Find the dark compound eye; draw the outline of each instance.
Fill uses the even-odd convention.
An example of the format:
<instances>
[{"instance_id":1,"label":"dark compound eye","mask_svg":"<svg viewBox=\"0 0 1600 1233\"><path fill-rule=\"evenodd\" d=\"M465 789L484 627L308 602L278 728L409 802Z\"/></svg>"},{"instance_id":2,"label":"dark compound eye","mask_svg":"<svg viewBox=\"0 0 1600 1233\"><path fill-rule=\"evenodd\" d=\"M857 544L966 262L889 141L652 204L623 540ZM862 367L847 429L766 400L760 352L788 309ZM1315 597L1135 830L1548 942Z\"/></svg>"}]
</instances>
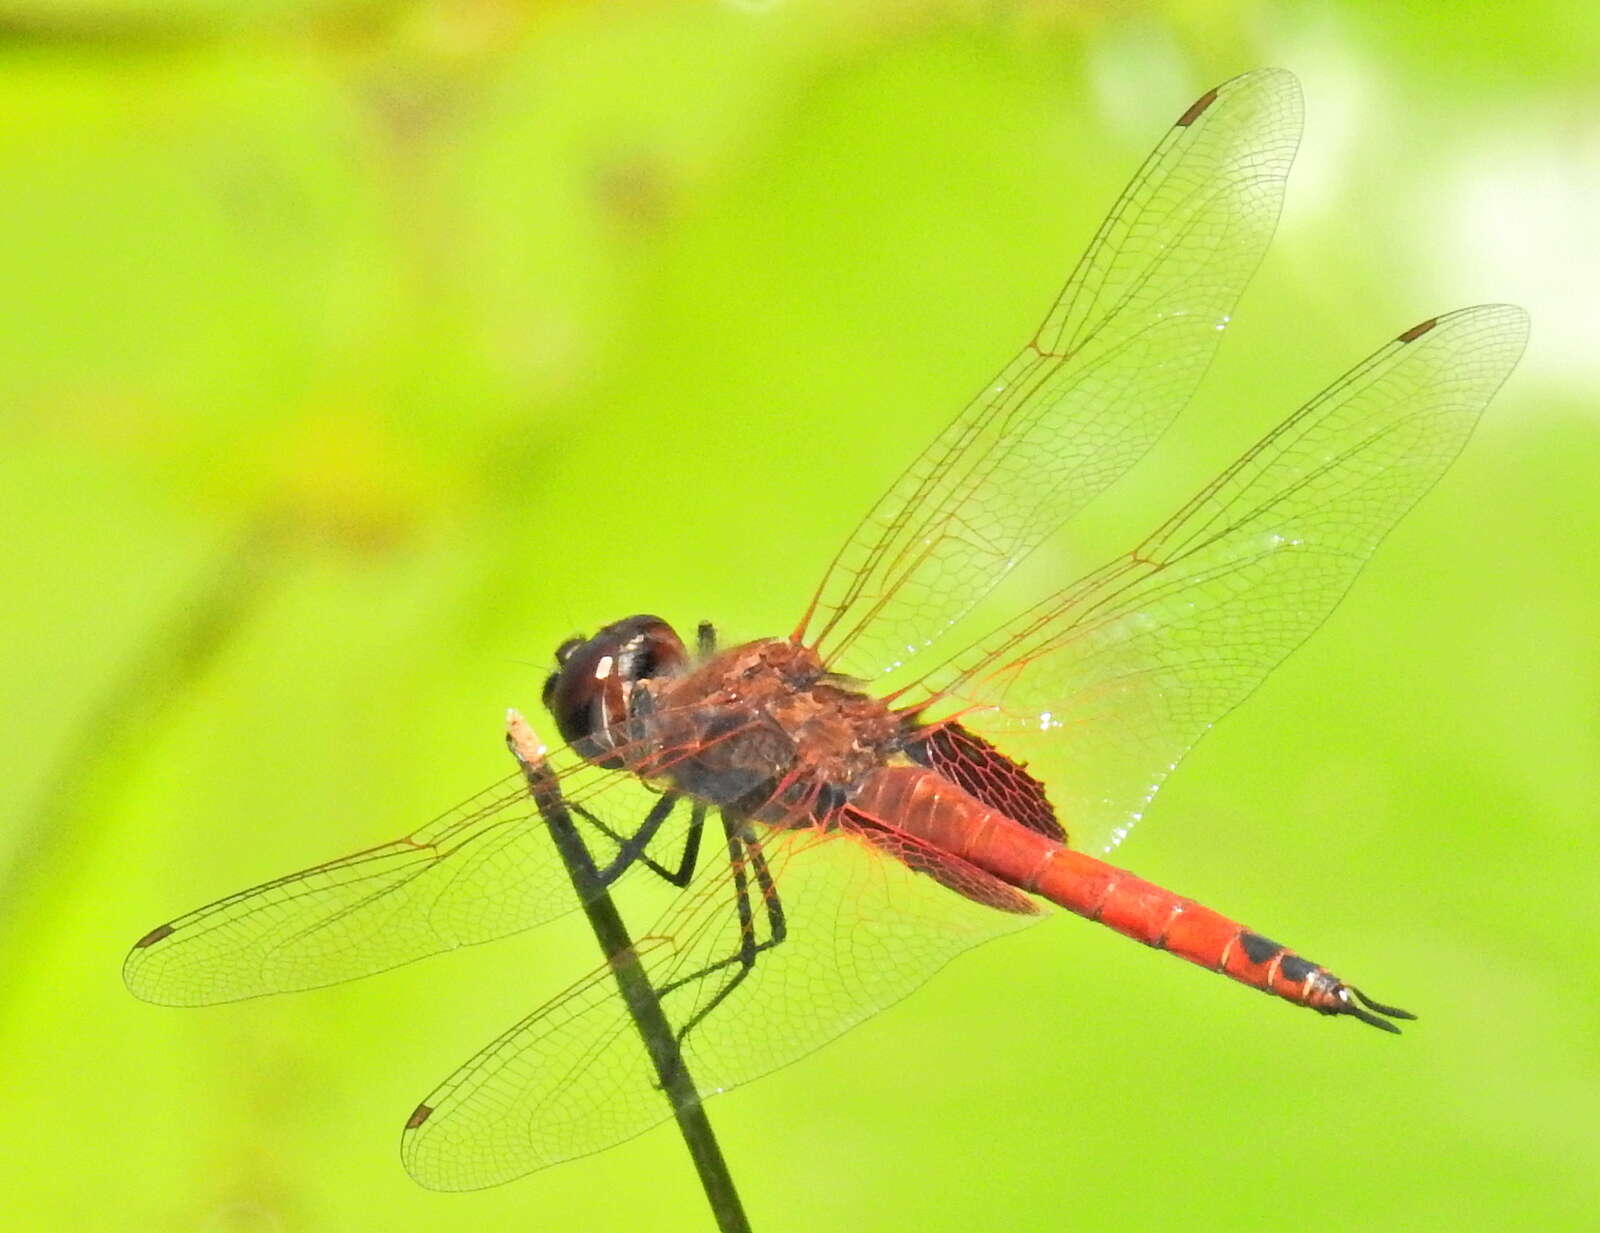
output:
<instances>
[{"instance_id":1,"label":"dark compound eye","mask_svg":"<svg viewBox=\"0 0 1600 1233\"><path fill-rule=\"evenodd\" d=\"M661 657L656 647L643 638L638 638L620 650L617 669L625 679L632 681L644 680L659 675L661 670Z\"/></svg>"},{"instance_id":2,"label":"dark compound eye","mask_svg":"<svg viewBox=\"0 0 1600 1233\"><path fill-rule=\"evenodd\" d=\"M545 683L544 700L563 737L586 757L611 766L601 755L618 742L621 725L630 717L633 702L644 695L633 688L640 681L677 672L687 664L687 655L675 632L660 618L642 614L604 627L591 640L570 639L557 649L558 671Z\"/></svg>"}]
</instances>

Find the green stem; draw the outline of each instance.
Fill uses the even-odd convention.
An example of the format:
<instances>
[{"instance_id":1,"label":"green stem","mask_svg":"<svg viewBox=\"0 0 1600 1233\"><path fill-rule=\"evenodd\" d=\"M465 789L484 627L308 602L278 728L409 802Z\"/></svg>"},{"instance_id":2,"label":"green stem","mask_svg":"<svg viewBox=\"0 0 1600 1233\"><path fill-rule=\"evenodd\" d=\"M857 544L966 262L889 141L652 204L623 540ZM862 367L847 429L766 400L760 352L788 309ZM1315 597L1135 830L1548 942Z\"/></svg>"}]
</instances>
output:
<instances>
[{"instance_id":1,"label":"green stem","mask_svg":"<svg viewBox=\"0 0 1600 1233\"><path fill-rule=\"evenodd\" d=\"M507 744L523 771L533 797L555 843L593 931L646 1048L696 1168L721 1233L750 1233L750 1226L712 1128L657 993L643 967L625 925L598 874L591 855L573 823L532 730L516 711L508 714Z\"/></svg>"}]
</instances>

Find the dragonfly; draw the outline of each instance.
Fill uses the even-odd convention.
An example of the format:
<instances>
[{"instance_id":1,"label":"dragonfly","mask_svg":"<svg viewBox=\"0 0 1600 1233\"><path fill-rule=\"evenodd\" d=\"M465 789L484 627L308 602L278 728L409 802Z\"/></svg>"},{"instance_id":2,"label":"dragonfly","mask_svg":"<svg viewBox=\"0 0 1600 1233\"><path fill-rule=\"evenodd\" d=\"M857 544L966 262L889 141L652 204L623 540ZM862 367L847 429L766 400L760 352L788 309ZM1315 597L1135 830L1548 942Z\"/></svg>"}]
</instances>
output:
<instances>
[{"instance_id":1,"label":"dragonfly","mask_svg":"<svg viewBox=\"0 0 1600 1233\"><path fill-rule=\"evenodd\" d=\"M1135 547L974 637L967 618L1021 561L1146 454L1193 394L1273 233L1302 122L1301 90L1288 72L1253 71L1206 92L1181 114L1120 196L1033 336L890 485L829 562L790 634L723 647L708 623L688 643L660 616L636 614L560 645L543 699L563 740L546 773L592 857L597 893L643 887L667 901L634 944L686 1065L707 1097L785 1066L907 995L962 952L1062 909L1287 1002L1389 1031L1408 1017L1268 936L1108 861L1185 754L1324 621L1385 535L1454 460L1526 345L1527 316L1508 304L1465 308L1407 328L1278 425ZM401 838L231 895L152 929L130 950L123 973L133 994L159 1004L202 1005L333 984L542 924L580 903L520 772ZM507 1029L417 1106L402 1134L402 1160L418 1182L437 1189L479 1189L622 1142L670 1116L650 1061L604 966ZM1048 784L1029 768L1049 759Z\"/></svg>"}]
</instances>

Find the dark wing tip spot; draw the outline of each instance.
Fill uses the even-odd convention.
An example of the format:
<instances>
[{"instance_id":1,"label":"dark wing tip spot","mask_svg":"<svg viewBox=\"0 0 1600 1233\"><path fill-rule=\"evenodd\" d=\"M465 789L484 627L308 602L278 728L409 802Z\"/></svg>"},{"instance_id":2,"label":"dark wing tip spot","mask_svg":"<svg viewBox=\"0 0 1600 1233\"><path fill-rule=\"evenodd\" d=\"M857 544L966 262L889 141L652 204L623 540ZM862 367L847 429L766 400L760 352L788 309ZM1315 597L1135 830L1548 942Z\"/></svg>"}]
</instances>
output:
<instances>
[{"instance_id":1,"label":"dark wing tip spot","mask_svg":"<svg viewBox=\"0 0 1600 1233\"><path fill-rule=\"evenodd\" d=\"M1421 337L1432 330L1437 324L1438 318L1431 318L1412 327L1399 335L1397 340L1401 343L1410 343Z\"/></svg>"},{"instance_id":2,"label":"dark wing tip spot","mask_svg":"<svg viewBox=\"0 0 1600 1233\"><path fill-rule=\"evenodd\" d=\"M428 1120L434 1109L426 1104L419 1104L409 1117L405 1125L406 1131L415 1130Z\"/></svg>"},{"instance_id":3,"label":"dark wing tip spot","mask_svg":"<svg viewBox=\"0 0 1600 1233\"><path fill-rule=\"evenodd\" d=\"M1213 88L1197 98L1176 122L1178 127L1187 127L1193 124L1212 104L1218 96L1218 88Z\"/></svg>"},{"instance_id":4,"label":"dark wing tip spot","mask_svg":"<svg viewBox=\"0 0 1600 1233\"><path fill-rule=\"evenodd\" d=\"M174 930L172 924L166 923L154 928L135 943L134 949L143 949L155 944L172 934Z\"/></svg>"}]
</instances>

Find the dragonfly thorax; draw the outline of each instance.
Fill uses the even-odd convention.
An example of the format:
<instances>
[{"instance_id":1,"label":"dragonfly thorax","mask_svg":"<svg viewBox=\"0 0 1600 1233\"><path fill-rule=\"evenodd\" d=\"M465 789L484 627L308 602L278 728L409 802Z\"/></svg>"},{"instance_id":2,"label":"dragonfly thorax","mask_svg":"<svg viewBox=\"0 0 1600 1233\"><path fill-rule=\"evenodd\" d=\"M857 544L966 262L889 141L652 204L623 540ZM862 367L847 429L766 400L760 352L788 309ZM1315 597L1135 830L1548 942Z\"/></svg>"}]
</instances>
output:
<instances>
[{"instance_id":1,"label":"dragonfly thorax","mask_svg":"<svg viewBox=\"0 0 1600 1233\"><path fill-rule=\"evenodd\" d=\"M823 818L845 798L860 778L895 754L903 736L902 719L881 702L827 671L813 650L786 639L767 639L734 647L715 655L684 676L653 679L639 692L649 703L636 711L643 742L651 751L646 763L633 767L638 774L670 780L675 788L740 815L778 825L800 825Z\"/></svg>"}]
</instances>

